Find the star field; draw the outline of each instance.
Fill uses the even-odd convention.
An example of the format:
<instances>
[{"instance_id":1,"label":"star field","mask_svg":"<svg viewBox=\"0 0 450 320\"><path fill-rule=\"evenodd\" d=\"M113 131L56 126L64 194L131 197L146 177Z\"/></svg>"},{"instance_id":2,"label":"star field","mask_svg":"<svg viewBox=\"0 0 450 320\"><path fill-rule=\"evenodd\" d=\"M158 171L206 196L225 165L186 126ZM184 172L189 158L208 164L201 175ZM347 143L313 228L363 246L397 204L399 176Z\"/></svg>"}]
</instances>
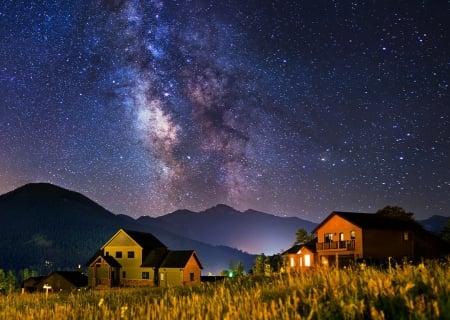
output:
<instances>
[{"instance_id":1,"label":"star field","mask_svg":"<svg viewBox=\"0 0 450 320\"><path fill-rule=\"evenodd\" d=\"M333 210L373 212L387 205L400 205L420 219L434 214L449 215L450 199L450 101L449 97L450 53L450 9L448 1L213 1L101 0L75 1L3 1L0 5L0 194L30 182L49 182L84 194L115 213L133 216L166 214L177 209L202 210L222 202L241 210L250 209L319 221Z\"/></svg>"}]
</instances>

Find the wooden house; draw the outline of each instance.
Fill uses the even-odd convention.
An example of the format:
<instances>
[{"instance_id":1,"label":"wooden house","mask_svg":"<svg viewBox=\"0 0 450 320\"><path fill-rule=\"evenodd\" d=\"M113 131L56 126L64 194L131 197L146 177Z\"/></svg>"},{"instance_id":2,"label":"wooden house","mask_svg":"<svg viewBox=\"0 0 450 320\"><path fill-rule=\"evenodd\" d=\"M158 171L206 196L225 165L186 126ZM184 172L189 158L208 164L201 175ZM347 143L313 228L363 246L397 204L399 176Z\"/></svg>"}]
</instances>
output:
<instances>
[{"instance_id":1,"label":"wooden house","mask_svg":"<svg viewBox=\"0 0 450 320\"><path fill-rule=\"evenodd\" d=\"M55 271L47 276L31 277L27 279L23 282L22 288L23 288L22 292L40 292L44 291L69 293L79 289L87 287L88 283L88 277L79 271Z\"/></svg>"},{"instance_id":2,"label":"wooden house","mask_svg":"<svg viewBox=\"0 0 450 320\"><path fill-rule=\"evenodd\" d=\"M284 258L284 267L286 272L290 273L294 273L308 269L315 265L316 255L316 246L317 238L312 240L307 242L307 243L295 245L293 246L282 254Z\"/></svg>"},{"instance_id":3,"label":"wooden house","mask_svg":"<svg viewBox=\"0 0 450 320\"><path fill-rule=\"evenodd\" d=\"M378 214L346 212L332 212L327 218L314 229L313 233L317 234L317 241L316 245L317 257L316 262L322 265L345 266L360 261L386 263L393 261L399 263L406 259L410 260L424 258L434 258L444 254L447 249L443 242L426 231L415 220L394 218Z\"/></svg>"},{"instance_id":4,"label":"wooden house","mask_svg":"<svg viewBox=\"0 0 450 320\"><path fill-rule=\"evenodd\" d=\"M161 242L151 234L143 232L120 229L116 234L112 236L90 260L87 264L88 268L89 286L94 287L139 286L157 286L161 284L166 285L179 285L191 283L195 283L200 280L200 274L203 267L199 259L194 251L171 251ZM161 274L161 267L165 270ZM189 256L184 252L190 252ZM179 273L183 273L182 278ZM175 268L178 272L174 272Z\"/></svg>"}]
</instances>

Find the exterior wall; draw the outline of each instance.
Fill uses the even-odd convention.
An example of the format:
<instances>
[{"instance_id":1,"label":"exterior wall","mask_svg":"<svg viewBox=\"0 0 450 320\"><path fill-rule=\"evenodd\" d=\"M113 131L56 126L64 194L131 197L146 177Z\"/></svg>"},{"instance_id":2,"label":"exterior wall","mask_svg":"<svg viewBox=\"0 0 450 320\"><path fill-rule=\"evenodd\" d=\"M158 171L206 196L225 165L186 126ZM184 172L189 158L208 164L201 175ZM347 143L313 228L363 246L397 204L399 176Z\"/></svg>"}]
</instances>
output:
<instances>
[{"instance_id":1,"label":"exterior wall","mask_svg":"<svg viewBox=\"0 0 450 320\"><path fill-rule=\"evenodd\" d=\"M286 270L288 273L292 273L302 271L314 266L316 262L316 257L314 252L305 247L302 247L299 251L300 253L286 255L287 260L285 262ZM309 255L309 267L307 264L307 260L306 256Z\"/></svg>"},{"instance_id":2,"label":"exterior wall","mask_svg":"<svg viewBox=\"0 0 450 320\"><path fill-rule=\"evenodd\" d=\"M186 265L184 269L183 276L183 284L197 284L201 282L201 269L200 269L194 256L191 256ZM191 274L193 274L193 280L191 280Z\"/></svg>"},{"instance_id":3,"label":"exterior wall","mask_svg":"<svg viewBox=\"0 0 450 320\"><path fill-rule=\"evenodd\" d=\"M412 232L398 230L364 230L364 258L369 259L385 260L389 257L392 257L396 259L400 259L403 257L410 257L414 256L414 244ZM408 232L408 236L406 240L404 237L404 232Z\"/></svg>"},{"instance_id":4,"label":"exterior wall","mask_svg":"<svg viewBox=\"0 0 450 320\"><path fill-rule=\"evenodd\" d=\"M155 286L156 284L155 273L153 268L131 268L125 270L126 272L126 276L127 277L123 278L121 273L121 280L120 282L122 286L134 287L147 286ZM144 279L142 274L147 271L149 275L149 279Z\"/></svg>"},{"instance_id":5,"label":"exterior wall","mask_svg":"<svg viewBox=\"0 0 450 320\"><path fill-rule=\"evenodd\" d=\"M159 284L161 287L178 286L182 284L183 278L183 269L181 268L161 268L159 271Z\"/></svg>"},{"instance_id":6,"label":"exterior wall","mask_svg":"<svg viewBox=\"0 0 450 320\"><path fill-rule=\"evenodd\" d=\"M337 215L333 215L326 223L316 230L318 242L317 245L317 264L328 265L339 265L339 258L341 258L344 265L363 257L364 253L363 239L363 234L362 229ZM334 240L329 243L325 241L325 234L332 234ZM340 241L340 234L343 234L343 241ZM354 232L354 239L351 238L351 233Z\"/></svg>"},{"instance_id":7,"label":"exterior wall","mask_svg":"<svg viewBox=\"0 0 450 320\"><path fill-rule=\"evenodd\" d=\"M121 286L134 286L153 285L154 273L152 269L148 267L148 270L151 274L151 282L147 279L142 279L142 273L144 270L140 266L142 263L142 248L124 232L122 231L115 235L104 247L104 254L112 256L119 262L122 267L119 276ZM133 256L129 257L129 252L133 252ZM119 252L121 253L121 258L116 254Z\"/></svg>"}]
</instances>

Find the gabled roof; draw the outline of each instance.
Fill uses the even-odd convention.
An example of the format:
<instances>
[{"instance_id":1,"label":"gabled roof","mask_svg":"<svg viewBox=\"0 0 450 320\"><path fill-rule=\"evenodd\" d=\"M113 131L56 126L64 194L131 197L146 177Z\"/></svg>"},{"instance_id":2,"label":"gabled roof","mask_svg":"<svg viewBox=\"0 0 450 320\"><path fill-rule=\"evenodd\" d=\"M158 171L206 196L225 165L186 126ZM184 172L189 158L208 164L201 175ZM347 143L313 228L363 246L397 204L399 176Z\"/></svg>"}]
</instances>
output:
<instances>
[{"instance_id":1,"label":"gabled roof","mask_svg":"<svg viewBox=\"0 0 450 320\"><path fill-rule=\"evenodd\" d=\"M167 255L161 264L160 268L184 268L188 262L192 255L194 257L198 264L201 270L203 267L194 250L186 250L184 251L169 251Z\"/></svg>"},{"instance_id":2,"label":"gabled roof","mask_svg":"<svg viewBox=\"0 0 450 320\"><path fill-rule=\"evenodd\" d=\"M167 255L169 251L167 248L157 248L157 249L150 251L144 259L143 257L143 262L141 266L142 267L151 267L156 268L160 266L164 259Z\"/></svg>"},{"instance_id":3,"label":"gabled roof","mask_svg":"<svg viewBox=\"0 0 450 320\"><path fill-rule=\"evenodd\" d=\"M305 247L314 253L316 252L316 248L317 238L315 238L303 244L297 244L293 246L289 249L282 253L282 255L289 254L296 254L304 247Z\"/></svg>"},{"instance_id":4,"label":"gabled roof","mask_svg":"<svg viewBox=\"0 0 450 320\"><path fill-rule=\"evenodd\" d=\"M144 249L152 249L159 248L164 247L162 248L167 248L167 246L165 245L154 236L152 234L144 232L131 230L121 229L122 230L127 234Z\"/></svg>"},{"instance_id":5,"label":"gabled roof","mask_svg":"<svg viewBox=\"0 0 450 320\"><path fill-rule=\"evenodd\" d=\"M334 211L311 232L316 233L318 229L328 222L333 216L338 216L361 228L366 229L396 230L413 230L421 229L420 225L416 221L412 220L406 220L397 218L389 217L380 214L370 213L366 213L346 212Z\"/></svg>"},{"instance_id":6,"label":"gabled roof","mask_svg":"<svg viewBox=\"0 0 450 320\"><path fill-rule=\"evenodd\" d=\"M111 256L107 255L103 255L103 250L98 250L95 255L92 256L86 264L88 267L92 265L98 258L102 258L109 266L114 267L121 267L120 263L114 258Z\"/></svg>"},{"instance_id":7,"label":"gabled roof","mask_svg":"<svg viewBox=\"0 0 450 320\"><path fill-rule=\"evenodd\" d=\"M41 280L41 283L46 281L48 279L56 275L60 276L72 284L76 287L80 288L81 287L86 287L88 283L88 277L80 272L78 271L55 271L53 273Z\"/></svg>"},{"instance_id":8,"label":"gabled roof","mask_svg":"<svg viewBox=\"0 0 450 320\"><path fill-rule=\"evenodd\" d=\"M102 249L108 245L118 234L122 232L124 233L132 240L138 245L140 246L145 250L152 250L156 248L164 247L165 248L166 246L154 236L150 233L149 233L138 231L123 229L119 229L102 247Z\"/></svg>"}]
</instances>

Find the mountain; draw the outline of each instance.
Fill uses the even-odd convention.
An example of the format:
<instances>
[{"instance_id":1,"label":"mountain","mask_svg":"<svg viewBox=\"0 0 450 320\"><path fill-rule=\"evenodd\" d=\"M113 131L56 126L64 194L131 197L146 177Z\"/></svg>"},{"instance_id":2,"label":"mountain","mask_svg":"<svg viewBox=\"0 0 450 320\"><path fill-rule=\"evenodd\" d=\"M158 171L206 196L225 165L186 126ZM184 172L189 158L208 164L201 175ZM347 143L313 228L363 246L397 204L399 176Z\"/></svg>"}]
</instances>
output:
<instances>
[{"instance_id":1,"label":"mountain","mask_svg":"<svg viewBox=\"0 0 450 320\"><path fill-rule=\"evenodd\" d=\"M204 274L211 272L215 274L228 267L230 260L241 261L247 270L252 266L255 257L241 251L224 246L215 246L190 239L182 233L178 235L149 224L143 225L129 216L115 215L81 194L46 183L35 183L23 186L15 190L0 196L0 250L2 254L0 261L0 268L6 270L17 270L29 267L33 267L41 272L50 271L55 268L73 268L79 264L84 265L93 254L120 228L124 228L152 233L160 240L171 249L192 249L196 250L204 266Z\"/></svg>"},{"instance_id":2,"label":"mountain","mask_svg":"<svg viewBox=\"0 0 450 320\"><path fill-rule=\"evenodd\" d=\"M435 233L439 233L443 231L443 228L446 223L450 220L450 217L442 216L438 215L434 215L429 218L422 220L418 222L428 231Z\"/></svg>"},{"instance_id":3,"label":"mountain","mask_svg":"<svg viewBox=\"0 0 450 320\"><path fill-rule=\"evenodd\" d=\"M243 212L238 211L226 205L221 204L201 212L194 212L187 210L179 210L161 217L153 218L147 216L138 218L137 221L144 225L151 226L156 226L160 228L176 234L183 234L187 237L198 241L215 245L223 245L240 249L253 254L257 254L264 253L269 255L278 253L291 247L295 241L295 237L296 232L299 228L303 228L309 232L317 225L315 223L297 218L291 217L280 217L261 212L250 210Z\"/></svg>"}]
</instances>

